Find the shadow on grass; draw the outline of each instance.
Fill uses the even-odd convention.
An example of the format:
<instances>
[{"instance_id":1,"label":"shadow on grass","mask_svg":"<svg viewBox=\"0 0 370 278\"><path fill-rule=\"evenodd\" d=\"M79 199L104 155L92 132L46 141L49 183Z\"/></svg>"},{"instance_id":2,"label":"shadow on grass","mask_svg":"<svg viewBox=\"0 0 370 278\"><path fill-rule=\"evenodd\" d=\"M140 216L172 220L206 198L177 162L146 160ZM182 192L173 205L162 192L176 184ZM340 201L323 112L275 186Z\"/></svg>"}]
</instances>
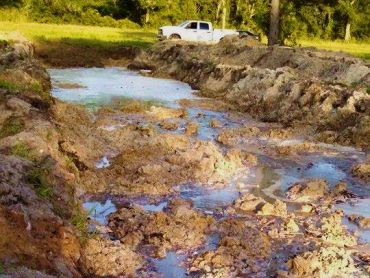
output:
<instances>
[{"instance_id":1,"label":"shadow on grass","mask_svg":"<svg viewBox=\"0 0 370 278\"><path fill-rule=\"evenodd\" d=\"M112 64L124 66L133 59L140 49L150 47L153 43L153 36L143 34L138 32L133 34L131 33L123 33L124 35L121 41L112 41L95 39L77 38L46 39L43 37L36 37L34 40L36 51L36 56L48 67L101 67Z\"/></svg>"},{"instance_id":2,"label":"shadow on grass","mask_svg":"<svg viewBox=\"0 0 370 278\"><path fill-rule=\"evenodd\" d=\"M356 56L366 60L370 60L370 53L358 53Z\"/></svg>"}]
</instances>

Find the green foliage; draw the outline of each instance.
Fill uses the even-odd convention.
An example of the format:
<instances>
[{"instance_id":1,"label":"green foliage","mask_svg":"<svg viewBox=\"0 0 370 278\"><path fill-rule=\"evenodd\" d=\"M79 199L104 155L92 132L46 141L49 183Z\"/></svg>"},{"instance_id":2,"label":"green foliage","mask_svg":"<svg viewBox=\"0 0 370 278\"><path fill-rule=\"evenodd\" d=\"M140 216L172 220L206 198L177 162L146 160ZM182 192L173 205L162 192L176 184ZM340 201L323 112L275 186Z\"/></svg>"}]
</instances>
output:
<instances>
[{"instance_id":1,"label":"green foliage","mask_svg":"<svg viewBox=\"0 0 370 278\"><path fill-rule=\"evenodd\" d=\"M212 21L217 28L221 25L222 19L223 7L226 7L226 25L233 28L248 29L260 34L268 35L270 4L270 0L124 0L28 0L18 1L2 0L6 4L0 5L0 17L4 20L12 20L17 21L25 17L30 21L45 23L61 23L116 27L121 28L137 28L141 26L157 28L162 25L177 24L181 21L189 19L200 19ZM370 36L369 16L370 12L370 1L366 0L294 0L292 1L280 1L281 15L281 40L295 43L298 38L310 37L325 39L343 39L349 23L352 37L364 39ZM15 15L18 10L19 16Z\"/></svg>"},{"instance_id":2,"label":"green foliage","mask_svg":"<svg viewBox=\"0 0 370 278\"><path fill-rule=\"evenodd\" d=\"M88 213L83 209L79 203L76 203L75 206L72 218L70 220L71 223L79 233L79 238L82 244L87 240L89 236L88 229Z\"/></svg>"},{"instance_id":3,"label":"green foliage","mask_svg":"<svg viewBox=\"0 0 370 278\"><path fill-rule=\"evenodd\" d=\"M32 161L36 159L36 157L33 151L28 145L23 142L18 142L10 148L10 153L11 155L15 155Z\"/></svg>"},{"instance_id":4,"label":"green foliage","mask_svg":"<svg viewBox=\"0 0 370 278\"><path fill-rule=\"evenodd\" d=\"M33 185L36 193L40 198L46 199L50 199L53 195L53 190L50 184L49 180L49 176L51 169L51 168L50 164L46 161L34 167L27 172L26 177L26 181L32 185Z\"/></svg>"},{"instance_id":5,"label":"green foliage","mask_svg":"<svg viewBox=\"0 0 370 278\"><path fill-rule=\"evenodd\" d=\"M5 137L12 136L20 132L24 129L25 125L24 121L21 117L11 116L7 118L3 124L0 130L0 139Z\"/></svg>"},{"instance_id":6,"label":"green foliage","mask_svg":"<svg viewBox=\"0 0 370 278\"><path fill-rule=\"evenodd\" d=\"M7 80L1 79L0 80L0 89L4 89L10 91L14 91L18 89L18 86L14 83Z\"/></svg>"}]
</instances>

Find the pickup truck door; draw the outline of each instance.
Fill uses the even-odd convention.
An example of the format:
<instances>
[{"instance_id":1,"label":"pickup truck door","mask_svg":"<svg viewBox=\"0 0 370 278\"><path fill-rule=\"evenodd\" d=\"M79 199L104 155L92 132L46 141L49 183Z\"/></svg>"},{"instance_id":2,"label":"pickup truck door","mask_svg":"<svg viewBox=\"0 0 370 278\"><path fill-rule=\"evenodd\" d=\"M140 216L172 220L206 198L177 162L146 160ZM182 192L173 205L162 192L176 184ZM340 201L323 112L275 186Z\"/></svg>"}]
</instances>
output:
<instances>
[{"instance_id":1,"label":"pickup truck door","mask_svg":"<svg viewBox=\"0 0 370 278\"><path fill-rule=\"evenodd\" d=\"M184 27L184 29L183 33L181 37L181 38L185 40L195 41L197 40L198 26L198 22L194 21L190 22Z\"/></svg>"},{"instance_id":2,"label":"pickup truck door","mask_svg":"<svg viewBox=\"0 0 370 278\"><path fill-rule=\"evenodd\" d=\"M213 31L209 23L203 22L199 22L197 37L197 40L202 41L212 41L213 39Z\"/></svg>"}]
</instances>

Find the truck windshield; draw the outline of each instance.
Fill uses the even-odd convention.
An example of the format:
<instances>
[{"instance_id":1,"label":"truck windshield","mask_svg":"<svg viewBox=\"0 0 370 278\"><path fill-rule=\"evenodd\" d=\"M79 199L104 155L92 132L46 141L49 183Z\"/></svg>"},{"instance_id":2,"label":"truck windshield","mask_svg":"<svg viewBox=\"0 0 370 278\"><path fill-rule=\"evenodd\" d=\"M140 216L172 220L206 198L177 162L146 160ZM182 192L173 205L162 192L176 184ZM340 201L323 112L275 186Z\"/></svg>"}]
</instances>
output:
<instances>
[{"instance_id":1,"label":"truck windshield","mask_svg":"<svg viewBox=\"0 0 370 278\"><path fill-rule=\"evenodd\" d=\"M179 27L183 27L187 25L190 21L185 21L183 22L178 25Z\"/></svg>"}]
</instances>

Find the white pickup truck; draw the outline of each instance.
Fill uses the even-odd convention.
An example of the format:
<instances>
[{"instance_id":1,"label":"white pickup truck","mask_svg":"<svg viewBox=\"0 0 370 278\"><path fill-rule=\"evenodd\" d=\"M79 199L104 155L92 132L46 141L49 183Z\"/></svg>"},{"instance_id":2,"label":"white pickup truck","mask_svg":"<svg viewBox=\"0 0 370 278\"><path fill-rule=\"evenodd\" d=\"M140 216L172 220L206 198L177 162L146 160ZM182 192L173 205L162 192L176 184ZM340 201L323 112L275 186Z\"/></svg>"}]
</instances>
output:
<instances>
[{"instance_id":1,"label":"white pickup truck","mask_svg":"<svg viewBox=\"0 0 370 278\"><path fill-rule=\"evenodd\" d=\"M191 41L216 42L219 42L222 38L228 35L238 35L241 33L235 30L221 29L213 29L212 23L204 21L189 20L183 22L177 26L164 26L159 29L158 38L159 40L174 39L179 39Z\"/></svg>"}]
</instances>

